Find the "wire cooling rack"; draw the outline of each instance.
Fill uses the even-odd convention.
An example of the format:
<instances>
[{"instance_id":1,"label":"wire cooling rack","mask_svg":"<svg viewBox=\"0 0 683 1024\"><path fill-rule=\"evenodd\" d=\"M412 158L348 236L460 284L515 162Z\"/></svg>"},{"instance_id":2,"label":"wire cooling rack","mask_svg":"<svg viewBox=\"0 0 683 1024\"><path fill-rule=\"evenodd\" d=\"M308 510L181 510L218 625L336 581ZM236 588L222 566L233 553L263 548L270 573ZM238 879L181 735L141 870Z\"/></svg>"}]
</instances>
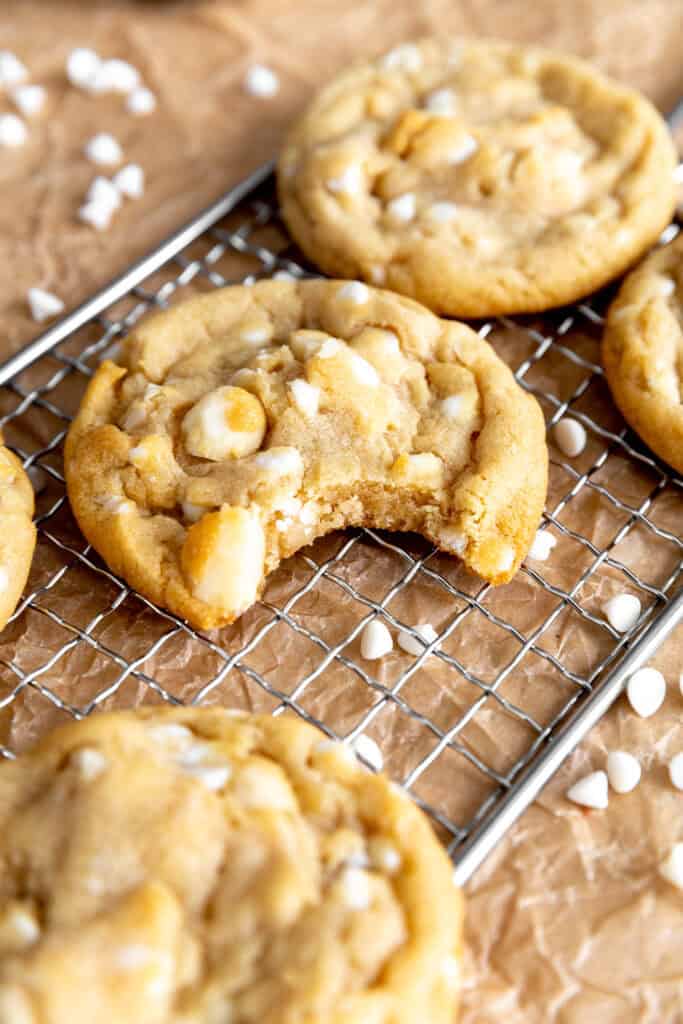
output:
<instances>
[{"instance_id":1,"label":"wire cooling rack","mask_svg":"<svg viewBox=\"0 0 683 1024\"><path fill-rule=\"evenodd\" d=\"M282 273L300 275L308 271L279 224L270 168L265 166L90 300L0 367L0 425L37 484L38 553L24 599L0 640L0 754L14 757L14 736L29 737L68 716L81 717L96 709L150 702L213 702L273 712L294 711L373 761L373 748L357 744L361 735L378 739L387 770L433 818L452 855L458 881L464 882L573 748L616 698L627 675L648 658L683 615L683 591L676 594L683 569L683 482L653 458L624 427L609 398L598 357L604 297L537 320L495 320L478 328L513 367L520 384L538 397L550 428L568 412L585 425L589 441L582 456L566 461L552 445L550 491L542 526L558 543L547 562L529 561L507 587L492 589L414 537L360 530L323 539L279 568L260 603L229 629L204 635L141 597L111 574L79 534L65 499L61 457L63 439L84 387L103 356L115 356L118 342L144 314L198 291ZM414 627L427 607L440 636L416 657L398 650L378 663L362 660L358 636L369 619L381 617L393 631ZM643 605L639 620L627 635L616 633L601 613L606 597L621 592L637 594Z\"/></svg>"}]
</instances>

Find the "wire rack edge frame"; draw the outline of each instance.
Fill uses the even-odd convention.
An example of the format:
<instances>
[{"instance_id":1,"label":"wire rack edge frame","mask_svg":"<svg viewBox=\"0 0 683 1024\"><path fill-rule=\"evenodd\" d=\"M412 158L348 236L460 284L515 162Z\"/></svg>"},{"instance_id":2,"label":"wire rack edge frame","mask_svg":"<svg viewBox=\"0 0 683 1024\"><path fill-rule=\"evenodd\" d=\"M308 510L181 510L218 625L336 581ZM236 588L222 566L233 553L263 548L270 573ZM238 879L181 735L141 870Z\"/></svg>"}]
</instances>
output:
<instances>
[{"instance_id":1,"label":"wire rack edge frame","mask_svg":"<svg viewBox=\"0 0 683 1024\"><path fill-rule=\"evenodd\" d=\"M455 882L462 885L466 882L558 769L564 760L606 712L619 695L628 677L648 660L683 619L683 587L679 589L663 608L630 639L621 658L593 689L582 697L575 713L551 735L514 783L482 817L475 830L453 852ZM274 164L270 162L258 168L89 298L0 365L0 387L6 384L137 286L230 213L272 175Z\"/></svg>"}]
</instances>

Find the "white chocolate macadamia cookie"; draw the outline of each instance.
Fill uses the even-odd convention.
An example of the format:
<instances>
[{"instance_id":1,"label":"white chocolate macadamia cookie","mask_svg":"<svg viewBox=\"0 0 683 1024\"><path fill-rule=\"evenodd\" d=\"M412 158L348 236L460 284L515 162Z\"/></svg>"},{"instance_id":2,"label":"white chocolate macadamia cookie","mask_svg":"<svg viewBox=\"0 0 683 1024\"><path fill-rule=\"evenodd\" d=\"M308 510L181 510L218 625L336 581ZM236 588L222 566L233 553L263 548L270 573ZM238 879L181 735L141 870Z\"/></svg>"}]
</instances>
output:
<instances>
[{"instance_id":1,"label":"white chocolate macadamia cookie","mask_svg":"<svg viewBox=\"0 0 683 1024\"><path fill-rule=\"evenodd\" d=\"M65 460L69 498L83 532L111 567L147 597L202 628L230 623L259 597L268 574L283 559L322 534L351 525L417 531L492 583L504 583L515 573L533 540L546 495L547 457L543 419L537 403L523 391L489 345L463 324L443 321L409 299L356 282L318 280L301 282L269 281L249 287L231 287L192 300L143 323L125 343L121 366L106 361L92 380L68 437Z\"/></svg>"},{"instance_id":2,"label":"white chocolate macadamia cookie","mask_svg":"<svg viewBox=\"0 0 683 1024\"><path fill-rule=\"evenodd\" d=\"M453 1024L460 989L463 901L452 880L452 866L422 813L386 777L364 770L349 750L293 716L257 717L218 708L154 710L100 714L55 730L30 751L0 765L0 1016L2 1024L351 1024Z\"/></svg>"},{"instance_id":3,"label":"white chocolate macadamia cookie","mask_svg":"<svg viewBox=\"0 0 683 1024\"><path fill-rule=\"evenodd\" d=\"M440 314L466 318L543 310L574 301L620 275L654 243L672 215L676 200L673 174L677 159L665 121L644 97L574 57L515 44L489 41L458 41L441 37L404 45L375 60L349 68L324 88L291 130L278 163L278 189L284 220L306 256L330 276L357 278L409 295Z\"/></svg>"}]
</instances>

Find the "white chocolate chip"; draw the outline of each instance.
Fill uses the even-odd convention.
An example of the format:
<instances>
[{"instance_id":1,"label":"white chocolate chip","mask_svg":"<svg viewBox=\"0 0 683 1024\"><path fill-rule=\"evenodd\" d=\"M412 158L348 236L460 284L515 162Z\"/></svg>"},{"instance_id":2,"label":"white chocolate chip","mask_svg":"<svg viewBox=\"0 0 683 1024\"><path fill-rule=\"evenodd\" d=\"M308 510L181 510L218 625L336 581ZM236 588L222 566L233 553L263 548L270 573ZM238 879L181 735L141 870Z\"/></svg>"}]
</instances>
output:
<instances>
[{"instance_id":1,"label":"white chocolate chip","mask_svg":"<svg viewBox=\"0 0 683 1024\"><path fill-rule=\"evenodd\" d=\"M478 149L479 145L476 139L470 135L465 135L459 144L448 151L447 162L453 166L458 165L468 160Z\"/></svg>"},{"instance_id":2,"label":"white chocolate chip","mask_svg":"<svg viewBox=\"0 0 683 1024\"><path fill-rule=\"evenodd\" d=\"M0 593L6 591L10 581L9 573L4 567L0 567Z\"/></svg>"},{"instance_id":3,"label":"white chocolate chip","mask_svg":"<svg viewBox=\"0 0 683 1024\"><path fill-rule=\"evenodd\" d=\"M454 91L449 88L443 88L430 93L426 98L424 102L424 108L432 113L443 116L448 116L454 114L456 107L456 97Z\"/></svg>"},{"instance_id":4,"label":"white chocolate chip","mask_svg":"<svg viewBox=\"0 0 683 1024\"><path fill-rule=\"evenodd\" d=\"M668 771L671 783L677 790L683 790L683 751L671 758L668 765Z\"/></svg>"},{"instance_id":5,"label":"white chocolate chip","mask_svg":"<svg viewBox=\"0 0 683 1024\"><path fill-rule=\"evenodd\" d=\"M277 74L271 69L263 65L255 64L250 67L246 75L244 82L244 86L246 90L250 95L261 98L269 98L277 94L279 87L279 79Z\"/></svg>"},{"instance_id":6,"label":"white chocolate chip","mask_svg":"<svg viewBox=\"0 0 683 1024\"><path fill-rule=\"evenodd\" d=\"M129 513L133 511L134 505L132 501L116 496L111 496L102 502L102 508L108 513L113 516L117 516Z\"/></svg>"},{"instance_id":7,"label":"white chocolate chip","mask_svg":"<svg viewBox=\"0 0 683 1024\"><path fill-rule=\"evenodd\" d=\"M459 960L453 955L448 955L443 960L441 966L441 972L445 982L449 988L455 988L459 987L461 974Z\"/></svg>"},{"instance_id":8,"label":"white chocolate chip","mask_svg":"<svg viewBox=\"0 0 683 1024\"><path fill-rule=\"evenodd\" d=\"M683 842L674 844L666 858L660 865L659 870L660 875L667 881L676 887L683 890Z\"/></svg>"},{"instance_id":9,"label":"white chocolate chip","mask_svg":"<svg viewBox=\"0 0 683 1024\"><path fill-rule=\"evenodd\" d=\"M42 86L36 85L18 85L12 92L12 98L17 107L22 114L27 117L32 117L40 113L44 105L46 98L46 91Z\"/></svg>"},{"instance_id":10,"label":"white chocolate chip","mask_svg":"<svg viewBox=\"0 0 683 1024\"><path fill-rule=\"evenodd\" d=\"M180 746L185 747L194 742L195 738L191 730L182 724L174 722L170 722L166 723L162 722L148 727L148 733L154 742L164 745Z\"/></svg>"},{"instance_id":11,"label":"white chocolate chip","mask_svg":"<svg viewBox=\"0 0 683 1024\"><path fill-rule=\"evenodd\" d=\"M607 773L610 785L614 791L620 794L630 793L638 784L641 778L641 766L637 759L631 754L625 751L613 751L608 754L607 761Z\"/></svg>"},{"instance_id":12,"label":"white chocolate chip","mask_svg":"<svg viewBox=\"0 0 683 1024\"><path fill-rule=\"evenodd\" d=\"M367 763L375 772L381 772L384 765L383 755L376 741L366 734L362 733L353 741L353 748L357 756Z\"/></svg>"},{"instance_id":13,"label":"white chocolate chip","mask_svg":"<svg viewBox=\"0 0 683 1024\"><path fill-rule=\"evenodd\" d=\"M285 476L290 475L301 476L304 468L302 456L296 447L275 447L259 453L254 457L254 464L260 468L279 476Z\"/></svg>"},{"instance_id":14,"label":"white chocolate chip","mask_svg":"<svg viewBox=\"0 0 683 1024\"><path fill-rule=\"evenodd\" d=\"M90 202L83 205L78 211L78 219L90 225L98 230L105 230L110 225L112 214L112 207L100 202Z\"/></svg>"},{"instance_id":15,"label":"white chocolate chip","mask_svg":"<svg viewBox=\"0 0 683 1024\"><path fill-rule=\"evenodd\" d=\"M402 862L402 858L400 853L393 843L389 840L381 837L374 837L368 841L368 851L371 865L377 870L389 875L393 875L400 869Z\"/></svg>"},{"instance_id":16,"label":"white chocolate chip","mask_svg":"<svg viewBox=\"0 0 683 1024\"><path fill-rule=\"evenodd\" d=\"M381 286L386 283L386 268L380 265L371 265L368 270L369 276L374 285Z\"/></svg>"},{"instance_id":17,"label":"white chocolate chip","mask_svg":"<svg viewBox=\"0 0 683 1024\"><path fill-rule=\"evenodd\" d=\"M332 755L339 758L345 762L350 764L355 762L355 757L352 750L345 744L337 740L328 739L324 739L317 742L313 748L314 755Z\"/></svg>"},{"instance_id":18,"label":"white chocolate chip","mask_svg":"<svg viewBox=\"0 0 683 1024\"><path fill-rule=\"evenodd\" d=\"M441 201L431 205L427 211L428 217L432 220L438 223L447 223L453 220L458 215L458 208L455 203L448 201Z\"/></svg>"},{"instance_id":19,"label":"white chocolate chip","mask_svg":"<svg viewBox=\"0 0 683 1024\"><path fill-rule=\"evenodd\" d=\"M132 943L114 950L113 959L114 965L119 969L124 971L137 970L148 965L153 958L153 951L147 946L137 943Z\"/></svg>"},{"instance_id":20,"label":"white chocolate chip","mask_svg":"<svg viewBox=\"0 0 683 1024\"><path fill-rule=\"evenodd\" d=\"M586 447L587 437L586 431L583 425L578 421L568 417L564 417L554 427L554 434L555 442L562 453L569 457L575 457L581 454Z\"/></svg>"},{"instance_id":21,"label":"white chocolate chip","mask_svg":"<svg viewBox=\"0 0 683 1024\"><path fill-rule=\"evenodd\" d=\"M430 644L436 639L438 635L433 626L429 623L414 625L414 629L422 639L422 643L410 633L406 631L400 631L398 638L398 644L404 651L415 656L422 654L426 645Z\"/></svg>"},{"instance_id":22,"label":"white chocolate chip","mask_svg":"<svg viewBox=\"0 0 683 1024\"><path fill-rule=\"evenodd\" d=\"M67 59L66 68L67 77L73 86L91 91L102 62L95 52L86 48L77 48L71 51Z\"/></svg>"},{"instance_id":23,"label":"white chocolate chip","mask_svg":"<svg viewBox=\"0 0 683 1024\"><path fill-rule=\"evenodd\" d=\"M136 116L144 116L152 113L156 109L157 103L154 93L149 89L145 87L139 87L132 90L127 97L126 102L126 110L130 113Z\"/></svg>"},{"instance_id":24,"label":"white chocolate chip","mask_svg":"<svg viewBox=\"0 0 683 1024\"><path fill-rule=\"evenodd\" d=\"M364 304L368 302L370 296L370 292L367 286L361 282L357 281L349 281L342 286L337 293L337 298L358 305Z\"/></svg>"},{"instance_id":25,"label":"white chocolate chip","mask_svg":"<svg viewBox=\"0 0 683 1024\"><path fill-rule=\"evenodd\" d=\"M313 417L318 413L321 392L320 389L300 378L289 382L288 387L292 400L295 405L304 416Z\"/></svg>"},{"instance_id":26,"label":"white chocolate chip","mask_svg":"<svg viewBox=\"0 0 683 1024\"><path fill-rule=\"evenodd\" d=\"M414 193L406 193L387 202L386 210L387 214L393 221L403 223L409 222L415 217L416 209L416 201Z\"/></svg>"},{"instance_id":27,"label":"white chocolate chip","mask_svg":"<svg viewBox=\"0 0 683 1024\"><path fill-rule=\"evenodd\" d=\"M32 318L39 323L58 315L64 310L64 303L54 294L39 288L34 287L29 289L28 294L28 302Z\"/></svg>"},{"instance_id":28,"label":"white chocolate chip","mask_svg":"<svg viewBox=\"0 0 683 1024\"><path fill-rule=\"evenodd\" d=\"M659 280L659 292L662 297L670 297L676 290L676 283L671 277L662 276Z\"/></svg>"},{"instance_id":29,"label":"white chocolate chip","mask_svg":"<svg viewBox=\"0 0 683 1024\"><path fill-rule=\"evenodd\" d=\"M315 354L321 359L332 358L338 355L344 348L344 343L338 339L333 337L328 337L317 350Z\"/></svg>"},{"instance_id":30,"label":"white chocolate chip","mask_svg":"<svg viewBox=\"0 0 683 1024\"><path fill-rule=\"evenodd\" d=\"M264 344L270 340L271 334L270 328L265 326L246 328L240 332L239 338L241 342L249 344L260 345Z\"/></svg>"},{"instance_id":31,"label":"white chocolate chip","mask_svg":"<svg viewBox=\"0 0 683 1024\"><path fill-rule=\"evenodd\" d=\"M463 404L463 400L461 395L451 395L441 401L440 408L444 415L450 419L456 419L460 414Z\"/></svg>"},{"instance_id":32,"label":"white chocolate chip","mask_svg":"<svg viewBox=\"0 0 683 1024\"><path fill-rule=\"evenodd\" d=\"M577 804L594 809L607 809L609 799L608 788L608 778L605 771L596 771L579 780L570 787L566 794L567 799Z\"/></svg>"},{"instance_id":33,"label":"white chocolate chip","mask_svg":"<svg viewBox=\"0 0 683 1024\"><path fill-rule=\"evenodd\" d=\"M186 522L194 523L200 520L207 511L205 507L186 501L181 503L181 509Z\"/></svg>"},{"instance_id":34,"label":"white chocolate chip","mask_svg":"<svg viewBox=\"0 0 683 1024\"><path fill-rule=\"evenodd\" d=\"M515 561L516 553L513 547L506 545L501 548L498 560L497 567L497 573L507 573L512 567Z\"/></svg>"},{"instance_id":35,"label":"white chocolate chip","mask_svg":"<svg viewBox=\"0 0 683 1024\"><path fill-rule=\"evenodd\" d=\"M328 189L333 192L337 193L352 194L358 194L361 190L363 179L362 171L360 166L356 164L352 164L343 170L337 177L329 179L326 183Z\"/></svg>"},{"instance_id":36,"label":"white chocolate chip","mask_svg":"<svg viewBox=\"0 0 683 1024\"><path fill-rule=\"evenodd\" d=\"M417 71L423 66L423 59L419 47L412 43L406 43L398 46L387 53L380 61L381 67L388 70L395 69L413 72Z\"/></svg>"},{"instance_id":37,"label":"white chocolate chip","mask_svg":"<svg viewBox=\"0 0 683 1024\"><path fill-rule=\"evenodd\" d=\"M28 132L25 123L20 117L12 113L4 113L0 115L0 147L16 148L24 145L28 136Z\"/></svg>"},{"instance_id":38,"label":"white chocolate chip","mask_svg":"<svg viewBox=\"0 0 683 1024\"><path fill-rule=\"evenodd\" d=\"M28 75L25 65L10 51L4 50L0 52L0 87L10 87L18 84L26 79Z\"/></svg>"},{"instance_id":39,"label":"white chocolate chip","mask_svg":"<svg viewBox=\"0 0 683 1024\"><path fill-rule=\"evenodd\" d=\"M297 281L298 279L295 275L288 271L284 270L277 270L272 276L272 280L280 281L293 282Z\"/></svg>"},{"instance_id":40,"label":"white chocolate chip","mask_svg":"<svg viewBox=\"0 0 683 1024\"><path fill-rule=\"evenodd\" d=\"M339 880L343 900L346 906L350 909L359 911L367 909L370 905L370 894L369 875L363 870L356 867L348 866L343 871Z\"/></svg>"},{"instance_id":41,"label":"white chocolate chip","mask_svg":"<svg viewBox=\"0 0 683 1024\"><path fill-rule=\"evenodd\" d=\"M361 656L366 660L376 660L384 656L392 650L393 646L392 636L385 624L376 618L366 624L361 635Z\"/></svg>"},{"instance_id":42,"label":"white chocolate chip","mask_svg":"<svg viewBox=\"0 0 683 1024\"><path fill-rule=\"evenodd\" d=\"M649 718L657 712L665 699L666 691L666 682L661 672L651 667L644 667L636 671L629 679L626 690L627 698L633 709L640 717Z\"/></svg>"},{"instance_id":43,"label":"white chocolate chip","mask_svg":"<svg viewBox=\"0 0 683 1024\"><path fill-rule=\"evenodd\" d=\"M308 501L303 506L299 514L300 521L307 527L311 526L319 519L319 512L317 504L313 501Z\"/></svg>"},{"instance_id":44,"label":"white chocolate chip","mask_svg":"<svg viewBox=\"0 0 683 1024\"><path fill-rule=\"evenodd\" d=\"M14 903L8 907L0 917L0 938L10 940L13 944L18 943L23 949L33 944L39 939L41 931L40 926L33 911L19 903Z\"/></svg>"},{"instance_id":45,"label":"white chocolate chip","mask_svg":"<svg viewBox=\"0 0 683 1024\"><path fill-rule=\"evenodd\" d=\"M459 557L464 554L469 542L467 537L458 530L452 527L444 527L440 532L440 543L448 549L454 551Z\"/></svg>"},{"instance_id":46,"label":"white chocolate chip","mask_svg":"<svg viewBox=\"0 0 683 1024\"><path fill-rule=\"evenodd\" d=\"M0 982L0 1024L38 1024L38 1020L32 1011L28 996L23 989L16 985Z\"/></svg>"},{"instance_id":47,"label":"white chocolate chip","mask_svg":"<svg viewBox=\"0 0 683 1024\"><path fill-rule=\"evenodd\" d=\"M619 594L607 601L604 606L603 611L610 625L619 633L627 633L637 622L641 613L641 602L635 595L627 594Z\"/></svg>"},{"instance_id":48,"label":"white chocolate chip","mask_svg":"<svg viewBox=\"0 0 683 1024\"><path fill-rule=\"evenodd\" d=\"M98 133L89 140L86 145L84 150L86 157L94 163L102 165L107 165L119 163L121 161L123 154L121 147L117 140L111 134L105 133Z\"/></svg>"},{"instance_id":49,"label":"white chocolate chip","mask_svg":"<svg viewBox=\"0 0 683 1024\"><path fill-rule=\"evenodd\" d=\"M547 530L537 530L526 559L541 561L546 561L552 551L557 543L557 538Z\"/></svg>"},{"instance_id":50,"label":"white chocolate chip","mask_svg":"<svg viewBox=\"0 0 683 1024\"><path fill-rule=\"evenodd\" d=\"M102 207L109 207L112 211L117 209L121 204L121 197L119 189L115 183L108 178L98 175L93 180L88 190L86 197L86 201Z\"/></svg>"},{"instance_id":51,"label":"white chocolate chip","mask_svg":"<svg viewBox=\"0 0 683 1024\"><path fill-rule=\"evenodd\" d=\"M92 781L103 773L107 767L108 763L107 759L103 753L95 748L84 747L75 751L71 756L70 761L78 772L81 778L85 781Z\"/></svg>"},{"instance_id":52,"label":"white chocolate chip","mask_svg":"<svg viewBox=\"0 0 683 1024\"><path fill-rule=\"evenodd\" d=\"M267 426L265 413L258 398L245 390L225 385L206 394L185 414L180 428L186 450L194 456L215 461L246 456L258 450L263 440Z\"/></svg>"},{"instance_id":53,"label":"white chocolate chip","mask_svg":"<svg viewBox=\"0 0 683 1024\"><path fill-rule=\"evenodd\" d=\"M143 196L145 183L144 174L142 167L136 164L130 164L125 166L114 175L113 182L116 188L124 195L132 199L137 199Z\"/></svg>"},{"instance_id":54,"label":"white chocolate chip","mask_svg":"<svg viewBox=\"0 0 683 1024\"><path fill-rule=\"evenodd\" d=\"M190 775L198 780L208 789L215 792L223 789L230 778L232 773L232 767L227 763L219 763L201 762L196 764L188 763L183 763L182 767L185 773Z\"/></svg>"},{"instance_id":55,"label":"white chocolate chip","mask_svg":"<svg viewBox=\"0 0 683 1024\"><path fill-rule=\"evenodd\" d=\"M140 74L130 63L116 58L98 62L88 85L89 90L98 93L114 92L124 94L130 93L139 86Z\"/></svg>"},{"instance_id":56,"label":"white chocolate chip","mask_svg":"<svg viewBox=\"0 0 683 1024\"><path fill-rule=\"evenodd\" d=\"M350 353L350 363L352 371L357 380L365 386L370 387L377 387L380 383L380 379L379 375L371 363L361 356L354 352Z\"/></svg>"}]
</instances>

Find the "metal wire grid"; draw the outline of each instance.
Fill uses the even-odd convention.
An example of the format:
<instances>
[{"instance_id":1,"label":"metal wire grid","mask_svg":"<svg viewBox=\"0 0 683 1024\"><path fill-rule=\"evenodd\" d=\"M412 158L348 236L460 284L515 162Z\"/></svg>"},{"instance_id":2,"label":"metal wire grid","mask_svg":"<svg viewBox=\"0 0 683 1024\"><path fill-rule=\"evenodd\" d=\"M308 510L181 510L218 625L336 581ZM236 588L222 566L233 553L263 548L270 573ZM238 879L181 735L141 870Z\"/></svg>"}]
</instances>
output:
<instances>
[{"instance_id":1,"label":"metal wire grid","mask_svg":"<svg viewBox=\"0 0 683 1024\"><path fill-rule=\"evenodd\" d=\"M543 611L531 627L508 620L496 612L495 590L468 577L431 549L399 536L359 529L332 545L318 544L300 555L280 601L266 596L246 637L233 630L206 635L146 601L108 571L70 522L59 455L77 397L102 356L113 355L120 338L149 310L183 297L184 292L284 273L303 275L307 270L282 235L269 181L263 190L240 201L228 222L211 227L126 293L125 300L57 343L43 344L41 357L5 383L0 426L30 472L43 474L48 485L38 503L39 548L45 553L47 568L26 594L9 626L10 644L0 643L0 714L16 711L22 701L80 718L99 707L139 700L140 690L169 704L225 698L225 683L236 674L248 685L251 704L263 698L274 715L293 710L332 737L351 743L370 731L388 709L429 741L397 780L443 829L449 850L464 881L508 823L527 805L543 780L618 691L618 663L634 665L671 629L682 608L671 600L683 570L683 481L666 472L619 423L615 428L582 404L601 380L602 369L575 337L595 339L602 322L599 304L584 304L535 325L504 319L482 325L479 334L501 342L500 353L514 361L517 380L542 401L550 428L569 410L588 430L590 458L571 463L553 456L554 485L542 526L573 551L580 570L568 584L554 577L549 564L527 563L520 575L525 594L533 592ZM359 656L357 638L367 622L378 616L392 628L417 635L401 601L426 585L444 611L438 638L414 657L401 655L392 679ZM627 635L619 635L585 596L592 582L607 576L641 597L644 606L639 621ZM524 729L526 740L502 768L467 736L480 717L493 711ZM529 701L506 694L506 686L532 662L561 685L562 696L546 715L536 715ZM180 697L164 684L164 657L180 642L211 669L191 694ZM311 651L294 686L253 658L283 628L294 651L299 641ZM355 609L349 627L322 635L310 629L300 610L324 588L333 606ZM420 709L419 685L434 674L448 681L449 692L467 689L468 699L442 721ZM137 657L124 657L113 626L132 603L146 610L147 634ZM326 713L312 712L307 700L319 681L341 699L351 680L366 696L338 720L328 700ZM586 664L573 663L568 651L552 642L553 630L570 627L590 630L595 653ZM578 528L572 514L585 496L606 510L614 524L604 537L591 537ZM620 556L630 538L639 532L662 552L652 579ZM481 636L489 631L506 655L493 672L481 671L467 656L468 636ZM385 593L368 593L356 571L368 548L393 567ZM84 622L77 613L78 602L55 600L75 574L75 584L102 595L100 610ZM74 670L85 656L102 669L93 690L81 704L70 701ZM456 770L477 777L476 800L455 809L444 795ZM637 479L626 495L611 485L609 471L615 463ZM535 381L548 363L572 384L568 390ZM40 654L27 662L21 652L40 629ZM125 294L125 274L109 300ZM654 622L647 638L634 644L634 637ZM15 756L7 746L0 746L3 757Z\"/></svg>"}]
</instances>

